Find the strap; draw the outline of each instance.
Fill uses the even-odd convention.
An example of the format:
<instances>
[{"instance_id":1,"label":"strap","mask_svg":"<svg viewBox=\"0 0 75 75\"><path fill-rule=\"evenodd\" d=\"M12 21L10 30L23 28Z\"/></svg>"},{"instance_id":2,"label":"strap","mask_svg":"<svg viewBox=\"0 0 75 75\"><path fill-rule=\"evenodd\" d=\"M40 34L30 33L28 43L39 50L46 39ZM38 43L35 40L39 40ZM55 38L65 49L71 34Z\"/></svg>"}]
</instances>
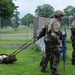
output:
<instances>
[{"instance_id":1,"label":"strap","mask_svg":"<svg viewBox=\"0 0 75 75\"><path fill-rule=\"evenodd\" d=\"M23 46L25 48L24 46L28 44L28 42L32 40L33 38L34 40L34 37L32 38L24 44L18 49L23 50ZM13 55L19 50L15 50L14 52L9 55Z\"/></svg>"}]
</instances>

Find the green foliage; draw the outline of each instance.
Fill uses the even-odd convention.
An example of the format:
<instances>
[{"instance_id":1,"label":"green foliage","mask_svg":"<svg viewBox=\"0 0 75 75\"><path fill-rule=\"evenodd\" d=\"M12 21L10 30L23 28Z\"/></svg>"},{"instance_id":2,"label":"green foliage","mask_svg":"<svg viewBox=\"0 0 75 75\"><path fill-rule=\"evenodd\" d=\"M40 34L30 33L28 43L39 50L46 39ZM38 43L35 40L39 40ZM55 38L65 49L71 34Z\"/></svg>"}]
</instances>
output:
<instances>
[{"instance_id":1,"label":"green foliage","mask_svg":"<svg viewBox=\"0 0 75 75\"><path fill-rule=\"evenodd\" d=\"M13 3L13 0L0 0L0 12L1 24L2 29L3 27L12 26L12 21L11 23L12 20L11 19L14 15L14 11L19 7L14 5L16 4ZM17 26L19 25L17 24L16 22ZM14 23L14 25L15 25L15 24Z\"/></svg>"},{"instance_id":2,"label":"green foliage","mask_svg":"<svg viewBox=\"0 0 75 75\"><path fill-rule=\"evenodd\" d=\"M54 8L50 5L46 4L41 5L37 6L37 10L36 8L35 13L37 16L49 18L54 12Z\"/></svg>"},{"instance_id":3,"label":"green foliage","mask_svg":"<svg viewBox=\"0 0 75 75\"><path fill-rule=\"evenodd\" d=\"M33 28L33 24L32 23L28 26L31 28Z\"/></svg>"},{"instance_id":4,"label":"green foliage","mask_svg":"<svg viewBox=\"0 0 75 75\"><path fill-rule=\"evenodd\" d=\"M34 50L37 52L41 52L41 50L39 46L40 45L34 44L32 48Z\"/></svg>"},{"instance_id":5,"label":"green foliage","mask_svg":"<svg viewBox=\"0 0 75 75\"><path fill-rule=\"evenodd\" d=\"M26 26L26 25L30 26L30 24L33 24L34 16L31 14L29 13L25 15L21 20L21 24Z\"/></svg>"},{"instance_id":6,"label":"green foliage","mask_svg":"<svg viewBox=\"0 0 75 75\"><path fill-rule=\"evenodd\" d=\"M12 25L11 20L11 18L6 19L2 18L1 19L1 28L11 26Z\"/></svg>"},{"instance_id":7,"label":"green foliage","mask_svg":"<svg viewBox=\"0 0 75 75\"><path fill-rule=\"evenodd\" d=\"M75 12L74 13L75 10L73 6L66 6L68 7L64 8L64 16L65 16L63 20L62 21L62 25L67 25L67 26L71 25L72 21L73 21L73 17L72 17Z\"/></svg>"},{"instance_id":8,"label":"green foliage","mask_svg":"<svg viewBox=\"0 0 75 75\"><path fill-rule=\"evenodd\" d=\"M12 0L0 0L0 17L5 18L9 18L13 16L14 11L17 7L15 5Z\"/></svg>"},{"instance_id":9,"label":"green foliage","mask_svg":"<svg viewBox=\"0 0 75 75\"><path fill-rule=\"evenodd\" d=\"M71 40L67 40L66 43L72 43L72 41Z\"/></svg>"},{"instance_id":10,"label":"green foliage","mask_svg":"<svg viewBox=\"0 0 75 75\"><path fill-rule=\"evenodd\" d=\"M17 10L14 12L14 16L12 20L12 28L16 29L20 24L20 20L18 14L19 16L19 12Z\"/></svg>"},{"instance_id":11,"label":"green foliage","mask_svg":"<svg viewBox=\"0 0 75 75\"><path fill-rule=\"evenodd\" d=\"M72 6L67 6L64 10L65 15L68 16L72 16L74 12L74 7Z\"/></svg>"}]
</instances>

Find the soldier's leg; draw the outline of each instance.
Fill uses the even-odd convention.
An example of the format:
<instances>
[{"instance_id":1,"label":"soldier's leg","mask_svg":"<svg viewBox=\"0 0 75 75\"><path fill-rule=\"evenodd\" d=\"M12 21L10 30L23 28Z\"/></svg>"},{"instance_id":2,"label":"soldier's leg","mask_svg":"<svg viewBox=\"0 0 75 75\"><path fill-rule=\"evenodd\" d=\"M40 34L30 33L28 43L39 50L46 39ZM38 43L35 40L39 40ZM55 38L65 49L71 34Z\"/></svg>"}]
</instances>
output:
<instances>
[{"instance_id":1,"label":"soldier's leg","mask_svg":"<svg viewBox=\"0 0 75 75\"><path fill-rule=\"evenodd\" d=\"M72 43L73 50L72 53L72 59L71 62L72 60L72 65L75 65L75 40L73 40Z\"/></svg>"},{"instance_id":2,"label":"soldier's leg","mask_svg":"<svg viewBox=\"0 0 75 75\"><path fill-rule=\"evenodd\" d=\"M41 68L44 63L45 56L45 54L42 58L41 63L40 61L40 66Z\"/></svg>"},{"instance_id":3,"label":"soldier's leg","mask_svg":"<svg viewBox=\"0 0 75 75\"><path fill-rule=\"evenodd\" d=\"M52 71L53 59L53 54L51 54L50 57L50 68Z\"/></svg>"},{"instance_id":4,"label":"soldier's leg","mask_svg":"<svg viewBox=\"0 0 75 75\"><path fill-rule=\"evenodd\" d=\"M53 60L52 71L52 75L61 75L58 71L58 69L57 71L60 59L60 53L56 51L54 52L53 53Z\"/></svg>"},{"instance_id":5,"label":"soldier's leg","mask_svg":"<svg viewBox=\"0 0 75 75\"><path fill-rule=\"evenodd\" d=\"M75 48L73 48L72 55L72 59L71 62L72 60L72 65L75 65Z\"/></svg>"},{"instance_id":6,"label":"soldier's leg","mask_svg":"<svg viewBox=\"0 0 75 75\"><path fill-rule=\"evenodd\" d=\"M42 68L41 71L44 72L48 72L46 69L48 62L50 59L50 53L48 49L46 48L45 54L46 52L46 54L43 58L40 64Z\"/></svg>"},{"instance_id":7,"label":"soldier's leg","mask_svg":"<svg viewBox=\"0 0 75 75\"><path fill-rule=\"evenodd\" d=\"M75 65L75 28L71 28L71 38L73 50L72 53L72 61L71 59L72 65Z\"/></svg>"}]
</instances>

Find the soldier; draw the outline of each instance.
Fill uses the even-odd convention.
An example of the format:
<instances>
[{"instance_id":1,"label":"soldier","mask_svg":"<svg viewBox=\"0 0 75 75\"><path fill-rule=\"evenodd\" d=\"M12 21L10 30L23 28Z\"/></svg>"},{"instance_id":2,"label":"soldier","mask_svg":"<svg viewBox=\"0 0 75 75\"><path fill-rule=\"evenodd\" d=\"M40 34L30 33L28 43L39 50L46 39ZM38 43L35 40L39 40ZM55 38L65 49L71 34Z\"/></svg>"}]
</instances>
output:
<instances>
[{"instance_id":1,"label":"soldier","mask_svg":"<svg viewBox=\"0 0 75 75\"><path fill-rule=\"evenodd\" d=\"M50 64L51 69L52 71L52 75L61 75L57 70L60 58L60 53L57 51L59 47L62 47L62 44L60 38L61 33L60 30L61 24L60 26L60 21L61 21L63 16L63 12L61 10L57 10L55 13L55 17L51 24L47 25L46 26L42 28L42 30L39 35L38 37L37 35L37 39L42 38L40 37L45 36L44 40L45 44L45 55L46 53L45 57L43 57L41 62L40 63L41 68L42 66L41 72L45 72L43 73L48 72L46 69L49 59L50 61ZM51 55L53 55L53 58L52 56L51 61L50 58Z\"/></svg>"},{"instance_id":2,"label":"soldier","mask_svg":"<svg viewBox=\"0 0 75 75\"><path fill-rule=\"evenodd\" d=\"M72 60L72 65L75 65L75 12L74 15L74 21L72 22L71 31L71 38L73 50L72 53L72 58L71 62Z\"/></svg>"}]
</instances>

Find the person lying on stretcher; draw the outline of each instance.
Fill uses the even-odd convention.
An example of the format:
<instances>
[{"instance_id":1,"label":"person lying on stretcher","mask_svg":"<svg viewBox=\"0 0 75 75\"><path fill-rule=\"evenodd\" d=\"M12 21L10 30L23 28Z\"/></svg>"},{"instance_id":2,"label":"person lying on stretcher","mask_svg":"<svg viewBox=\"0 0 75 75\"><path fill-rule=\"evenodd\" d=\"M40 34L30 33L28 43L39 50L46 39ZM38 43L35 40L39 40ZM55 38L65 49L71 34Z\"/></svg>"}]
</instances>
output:
<instances>
[{"instance_id":1,"label":"person lying on stretcher","mask_svg":"<svg viewBox=\"0 0 75 75\"><path fill-rule=\"evenodd\" d=\"M7 64L12 63L17 60L15 55L10 55L4 54L0 54L0 63L2 63Z\"/></svg>"},{"instance_id":2,"label":"person lying on stretcher","mask_svg":"<svg viewBox=\"0 0 75 75\"><path fill-rule=\"evenodd\" d=\"M4 61L8 56L9 55L4 54L0 54L0 63L3 63Z\"/></svg>"}]
</instances>

